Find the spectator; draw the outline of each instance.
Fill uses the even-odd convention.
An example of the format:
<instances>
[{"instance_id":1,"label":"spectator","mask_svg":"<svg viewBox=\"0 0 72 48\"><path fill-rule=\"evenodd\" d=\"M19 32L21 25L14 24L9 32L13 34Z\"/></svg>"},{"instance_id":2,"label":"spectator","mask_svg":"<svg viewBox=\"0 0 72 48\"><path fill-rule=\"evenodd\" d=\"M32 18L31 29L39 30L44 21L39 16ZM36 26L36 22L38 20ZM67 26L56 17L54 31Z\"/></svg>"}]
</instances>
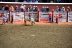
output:
<instances>
[{"instance_id":1,"label":"spectator","mask_svg":"<svg viewBox=\"0 0 72 48\"><path fill-rule=\"evenodd\" d=\"M65 7L62 7L61 10L62 11L64 12L65 11Z\"/></svg>"},{"instance_id":2,"label":"spectator","mask_svg":"<svg viewBox=\"0 0 72 48\"><path fill-rule=\"evenodd\" d=\"M44 5L41 9L42 12L46 11L45 10Z\"/></svg>"},{"instance_id":3,"label":"spectator","mask_svg":"<svg viewBox=\"0 0 72 48\"><path fill-rule=\"evenodd\" d=\"M26 2L30 2L30 0L26 0Z\"/></svg>"},{"instance_id":4,"label":"spectator","mask_svg":"<svg viewBox=\"0 0 72 48\"><path fill-rule=\"evenodd\" d=\"M7 11L8 13L9 8L8 4L7 6L6 4L5 11Z\"/></svg>"},{"instance_id":5,"label":"spectator","mask_svg":"<svg viewBox=\"0 0 72 48\"><path fill-rule=\"evenodd\" d=\"M71 11L71 8L69 6L67 7L68 11Z\"/></svg>"},{"instance_id":6,"label":"spectator","mask_svg":"<svg viewBox=\"0 0 72 48\"><path fill-rule=\"evenodd\" d=\"M39 7L35 6L35 10L37 13L38 8Z\"/></svg>"},{"instance_id":7,"label":"spectator","mask_svg":"<svg viewBox=\"0 0 72 48\"><path fill-rule=\"evenodd\" d=\"M47 5L46 10L48 13L50 10L50 9Z\"/></svg>"},{"instance_id":8,"label":"spectator","mask_svg":"<svg viewBox=\"0 0 72 48\"><path fill-rule=\"evenodd\" d=\"M29 11L33 11L33 9L32 5L30 5L29 10Z\"/></svg>"},{"instance_id":9,"label":"spectator","mask_svg":"<svg viewBox=\"0 0 72 48\"><path fill-rule=\"evenodd\" d=\"M33 11L35 11L35 4L33 7Z\"/></svg>"},{"instance_id":10,"label":"spectator","mask_svg":"<svg viewBox=\"0 0 72 48\"><path fill-rule=\"evenodd\" d=\"M62 0L57 0L58 3L62 3Z\"/></svg>"},{"instance_id":11,"label":"spectator","mask_svg":"<svg viewBox=\"0 0 72 48\"><path fill-rule=\"evenodd\" d=\"M11 12L15 11L14 10L14 7L12 5L11 7Z\"/></svg>"},{"instance_id":12,"label":"spectator","mask_svg":"<svg viewBox=\"0 0 72 48\"><path fill-rule=\"evenodd\" d=\"M38 3L38 0L36 0L35 3Z\"/></svg>"},{"instance_id":13,"label":"spectator","mask_svg":"<svg viewBox=\"0 0 72 48\"><path fill-rule=\"evenodd\" d=\"M27 9L26 5L24 5L24 9L22 10L26 11L26 7Z\"/></svg>"},{"instance_id":14,"label":"spectator","mask_svg":"<svg viewBox=\"0 0 72 48\"><path fill-rule=\"evenodd\" d=\"M61 11L62 7L59 7L59 11Z\"/></svg>"},{"instance_id":15,"label":"spectator","mask_svg":"<svg viewBox=\"0 0 72 48\"><path fill-rule=\"evenodd\" d=\"M19 9L17 5L16 4L15 11L18 12L19 12Z\"/></svg>"},{"instance_id":16,"label":"spectator","mask_svg":"<svg viewBox=\"0 0 72 48\"><path fill-rule=\"evenodd\" d=\"M32 0L32 2L35 2L37 0Z\"/></svg>"},{"instance_id":17,"label":"spectator","mask_svg":"<svg viewBox=\"0 0 72 48\"><path fill-rule=\"evenodd\" d=\"M30 11L30 7L26 7L26 11L29 12Z\"/></svg>"},{"instance_id":18,"label":"spectator","mask_svg":"<svg viewBox=\"0 0 72 48\"><path fill-rule=\"evenodd\" d=\"M28 13L30 10L30 8L27 8Z\"/></svg>"},{"instance_id":19,"label":"spectator","mask_svg":"<svg viewBox=\"0 0 72 48\"><path fill-rule=\"evenodd\" d=\"M24 10L24 8L23 3L20 7L22 13Z\"/></svg>"},{"instance_id":20,"label":"spectator","mask_svg":"<svg viewBox=\"0 0 72 48\"><path fill-rule=\"evenodd\" d=\"M46 9L46 5L44 8L45 8L45 13L47 10Z\"/></svg>"},{"instance_id":21,"label":"spectator","mask_svg":"<svg viewBox=\"0 0 72 48\"><path fill-rule=\"evenodd\" d=\"M56 7L56 11L58 12L59 11L59 7L57 5Z\"/></svg>"},{"instance_id":22,"label":"spectator","mask_svg":"<svg viewBox=\"0 0 72 48\"><path fill-rule=\"evenodd\" d=\"M3 12L5 9L3 5L1 9Z\"/></svg>"}]
</instances>

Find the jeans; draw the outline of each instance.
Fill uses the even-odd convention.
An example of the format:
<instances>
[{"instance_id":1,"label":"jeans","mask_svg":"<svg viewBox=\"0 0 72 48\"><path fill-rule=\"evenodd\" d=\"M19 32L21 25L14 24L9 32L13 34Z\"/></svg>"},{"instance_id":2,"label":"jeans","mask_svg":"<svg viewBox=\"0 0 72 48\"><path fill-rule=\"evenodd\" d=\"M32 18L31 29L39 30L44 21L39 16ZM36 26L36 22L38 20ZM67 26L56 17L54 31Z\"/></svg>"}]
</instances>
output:
<instances>
[{"instance_id":1,"label":"jeans","mask_svg":"<svg viewBox=\"0 0 72 48\"><path fill-rule=\"evenodd\" d=\"M50 16L49 20L51 24L52 22L52 18Z\"/></svg>"},{"instance_id":2,"label":"jeans","mask_svg":"<svg viewBox=\"0 0 72 48\"><path fill-rule=\"evenodd\" d=\"M8 22L8 17L6 20L7 24Z\"/></svg>"}]
</instances>

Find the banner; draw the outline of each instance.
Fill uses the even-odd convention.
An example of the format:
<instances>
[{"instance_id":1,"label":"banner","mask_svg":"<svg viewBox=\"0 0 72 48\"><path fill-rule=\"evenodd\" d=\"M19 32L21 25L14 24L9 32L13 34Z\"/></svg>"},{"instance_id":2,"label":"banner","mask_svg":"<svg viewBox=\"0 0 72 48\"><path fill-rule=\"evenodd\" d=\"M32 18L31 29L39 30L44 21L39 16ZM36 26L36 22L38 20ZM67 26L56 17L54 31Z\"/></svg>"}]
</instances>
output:
<instances>
[{"instance_id":1,"label":"banner","mask_svg":"<svg viewBox=\"0 0 72 48\"><path fill-rule=\"evenodd\" d=\"M68 22L72 22L72 11L71 11L69 12L68 13Z\"/></svg>"}]
</instances>

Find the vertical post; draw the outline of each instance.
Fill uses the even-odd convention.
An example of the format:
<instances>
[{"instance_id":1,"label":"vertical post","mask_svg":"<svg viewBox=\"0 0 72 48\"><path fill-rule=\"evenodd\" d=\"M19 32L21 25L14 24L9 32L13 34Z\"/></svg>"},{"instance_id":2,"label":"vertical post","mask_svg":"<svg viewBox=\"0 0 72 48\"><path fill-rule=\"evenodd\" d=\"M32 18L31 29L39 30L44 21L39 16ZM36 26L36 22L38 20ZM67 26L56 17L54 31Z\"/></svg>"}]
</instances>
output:
<instances>
[{"instance_id":1,"label":"vertical post","mask_svg":"<svg viewBox=\"0 0 72 48\"><path fill-rule=\"evenodd\" d=\"M25 10L24 12L24 20L25 18Z\"/></svg>"},{"instance_id":2,"label":"vertical post","mask_svg":"<svg viewBox=\"0 0 72 48\"><path fill-rule=\"evenodd\" d=\"M10 10L9 12L9 22L10 20Z\"/></svg>"},{"instance_id":3,"label":"vertical post","mask_svg":"<svg viewBox=\"0 0 72 48\"><path fill-rule=\"evenodd\" d=\"M66 22L68 22L68 10L67 8L67 13Z\"/></svg>"},{"instance_id":4,"label":"vertical post","mask_svg":"<svg viewBox=\"0 0 72 48\"><path fill-rule=\"evenodd\" d=\"M11 8L10 6L8 12L9 10L9 20L7 21L10 21L10 14Z\"/></svg>"},{"instance_id":5,"label":"vertical post","mask_svg":"<svg viewBox=\"0 0 72 48\"><path fill-rule=\"evenodd\" d=\"M53 21L54 9L52 9L52 23Z\"/></svg>"},{"instance_id":6,"label":"vertical post","mask_svg":"<svg viewBox=\"0 0 72 48\"><path fill-rule=\"evenodd\" d=\"M24 23L25 21L25 13L26 9L24 7Z\"/></svg>"},{"instance_id":7,"label":"vertical post","mask_svg":"<svg viewBox=\"0 0 72 48\"><path fill-rule=\"evenodd\" d=\"M38 7L38 22L40 22L40 9Z\"/></svg>"}]
</instances>

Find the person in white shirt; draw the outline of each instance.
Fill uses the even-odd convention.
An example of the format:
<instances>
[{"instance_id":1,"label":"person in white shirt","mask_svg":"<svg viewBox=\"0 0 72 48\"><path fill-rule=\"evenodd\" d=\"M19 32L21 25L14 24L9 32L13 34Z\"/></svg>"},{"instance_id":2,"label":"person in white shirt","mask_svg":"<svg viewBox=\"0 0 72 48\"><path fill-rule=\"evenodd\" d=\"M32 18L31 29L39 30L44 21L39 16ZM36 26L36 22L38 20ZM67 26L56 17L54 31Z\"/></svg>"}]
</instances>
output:
<instances>
[{"instance_id":1,"label":"person in white shirt","mask_svg":"<svg viewBox=\"0 0 72 48\"><path fill-rule=\"evenodd\" d=\"M65 7L62 7L61 10L62 11L64 12L65 11Z\"/></svg>"},{"instance_id":2,"label":"person in white shirt","mask_svg":"<svg viewBox=\"0 0 72 48\"><path fill-rule=\"evenodd\" d=\"M20 7L22 13L24 10L24 8L23 3Z\"/></svg>"}]
</instances>

